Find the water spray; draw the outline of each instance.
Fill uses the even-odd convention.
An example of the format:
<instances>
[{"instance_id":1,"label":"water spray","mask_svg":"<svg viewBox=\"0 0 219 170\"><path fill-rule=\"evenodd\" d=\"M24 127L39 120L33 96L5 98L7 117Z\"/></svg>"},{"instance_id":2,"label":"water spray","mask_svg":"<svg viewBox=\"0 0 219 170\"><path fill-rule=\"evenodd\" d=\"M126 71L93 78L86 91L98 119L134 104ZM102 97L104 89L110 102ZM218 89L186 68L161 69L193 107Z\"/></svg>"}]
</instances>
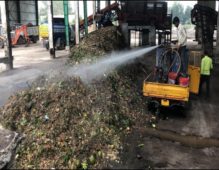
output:
<instances>
[{"instance_id":1,"label":"water spray","mask_svg":"<svg viewBox=\"0 0 219 170\"><path fill-rule=\"evenodd\" d=\"M133 59L139 58L152 51L159 47L159 45L156 45L158 46L154 46L145 48L134 49L129 51L124 52L114 53L110 55L100 59L95 62L96 63L90 64L81 64L77 66L79 67L74 67L68 70L67 73L68 76L79 76L82 80L83 82L88 83L94 79L96 79L100 78L105 75L109 73L119 66L120 66L129 62L133 61Z\"/></svg>"}]
</instances>

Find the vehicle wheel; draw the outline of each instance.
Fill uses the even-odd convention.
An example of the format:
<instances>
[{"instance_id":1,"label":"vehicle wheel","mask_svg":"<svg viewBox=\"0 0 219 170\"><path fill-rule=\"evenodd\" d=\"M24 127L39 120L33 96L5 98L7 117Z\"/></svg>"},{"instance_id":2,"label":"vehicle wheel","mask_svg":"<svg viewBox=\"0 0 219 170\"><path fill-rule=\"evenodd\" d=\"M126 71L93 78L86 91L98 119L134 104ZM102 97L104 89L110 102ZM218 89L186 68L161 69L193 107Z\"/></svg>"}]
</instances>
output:
<instances>
[{"instance_id":1,"label":"vehicle wheel","mask_svg":"<svg viewBox=\"0 0 219 170\"><path fill-rule=\"evenodd\" d=\"M26 39L22 36L21 35L18 39L16 46L17 45L21 45L26 43Z\"/></svg>"},{"instance_id":2,"label":"vehicle wheel","mask_svg":"<svg viewBox=\"0 0 219 170\"><path fill-rule=\"evenodd\" d=\"M46 43L45 46L48 51L49 49L49 43Z\"/></svg>"},{"instance_id":3,"label":"vehicle wheel","mask_svg":"<svg viewBox=\"0 0 219 170\"><path fill-rule=\"evenodd\" d=\"M160 103L156 100L153 99L149 99L147 107L148 107L148 111L151 111L152 113L156 113L157 109L160 107Z\"/></svg>"},{"instance_id":4,"label":"vehicle wheel","mask_svg":"<svg viewBox=\"0 0 219 170\"><path fill-rule=\"evenodd\" d=\"M37 37L33 37L32 40L33 43L37 43Z\"/></svg>"},{"instance_id":5,"label":"vehicle wheel","mask_svg":"<svg viewBox=\"0 0 219 170\"><path fill-rule=\"evenodd\" d=\"M189 102L185 103L184 110L184 115L186 118L189 114L192 107L192 105L191 101L187 101Z\"/></svg>"},{"instance_id":6,"label":"vehicle wheel","mask_svg":"<svg viewBox=\"0 0 219 170\"><path fill-rule=\"evenodd\" d=\"M59 50L64 50L65 48L65 41L62 39L60 39L60 41L59 46L55 47Z\"/></svg>"},{"instance_id":7,"label":"vehicle wheel","mask_svg":"<svg viewBox=\"0 0 219 170\"><path fill-rule=\"evenodd\" d=\"M25 47L29 47L29 45L31 44L27 43L26 42Z\"/></svg>"}]
</instances>

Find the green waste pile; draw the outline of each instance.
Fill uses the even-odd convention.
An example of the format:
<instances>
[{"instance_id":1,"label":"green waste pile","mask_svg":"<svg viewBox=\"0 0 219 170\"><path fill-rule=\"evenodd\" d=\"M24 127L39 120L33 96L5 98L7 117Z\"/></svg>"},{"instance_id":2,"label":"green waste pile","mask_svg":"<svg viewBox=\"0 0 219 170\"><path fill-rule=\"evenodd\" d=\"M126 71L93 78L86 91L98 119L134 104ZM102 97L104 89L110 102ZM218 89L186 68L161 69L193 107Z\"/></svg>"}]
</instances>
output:
<instances>
[{"instance_id":1,"label":"green waste pile","mask_svg":"<svg viewBox=\"0 0 219 170\"><path fill-rule=\"evenodd\" d=\"M37 83L28 89L18 93L10 98L8 102L0 111L0 122L5 127L26 135L16 150L15 158L11 166L14 168L35 168L39 169L48 168L69 168L73 169L104 168L108 168L111 161L120 162L119 155L123 148L121 141L122 137L131 131L133 126L143 126L148 118L145 111L146 103L142 95L141 88L142 80L139 80L137 75L143 79L139 65L133 63L116 70L100 80L95 80L89 85L83 84L79 77L72 77L67 80L50 84L44 83L48 80L42 77L40 81L47 85L37 87ZM92 37L92 33L88 39Z\"/></svg>"},{"instance_id":2,"label":"green waste pile","mask_svg":"<svg viewBox=\"0 0 219 170\"><path fill-rule=\"evenodd\" d=\"M77 62L79 62L83 59L89 58L90 59L95 59L95 57L99 57L104 55L115 50L116 51L121 49L125 47L124 40L122 35L118 27L114 26L112 26L108 27L102 28L91 33L81 41L79 45L72 48L71 53L71 57L70 55L71 60L70 60L73 64Z\"/></svg>"},{"instance_id":3,"label":"green waste pile","mask_svg":"<svg viewBox=\"0 0 219 170\"><path fill-rule=\"evenodd\" d=\"M121 134L125 132L137 122L139 126L147 119L144 108L145 108L144 101L138 91L136 86L130 86L132 82L132 77L122 71L120 72L115 72L111 74L106 78L98 82L94 82L89 86L83 84L79 78L73 78L67 81L60 82L51 86L41 88L35 87L12 96L7 104L2 109L1 123L6 127L26 135L25 140L18 146L14 168L84 168L102 168L107 167L108 160L119 160L117 155L121 147L120 138ZM133 70L128 71L130 74Z\"/></svg>"}]
</instances>

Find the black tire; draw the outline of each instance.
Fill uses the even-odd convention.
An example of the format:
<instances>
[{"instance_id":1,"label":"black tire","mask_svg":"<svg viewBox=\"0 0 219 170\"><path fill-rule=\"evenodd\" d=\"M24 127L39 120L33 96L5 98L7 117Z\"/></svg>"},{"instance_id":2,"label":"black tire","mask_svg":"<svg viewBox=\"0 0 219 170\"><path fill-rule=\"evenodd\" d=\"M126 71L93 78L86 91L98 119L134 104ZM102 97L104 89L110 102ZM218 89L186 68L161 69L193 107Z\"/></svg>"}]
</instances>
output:
<instances>
[{"instance_id":1,"label":"black tire","mask_svg":"<svg viewBox=\"0 0 219 170\"><path fill-rule=\"evenodd\" d=\"M18 39L17 44L15 45L19 45L26 44L27 43L26 39L22 36L21 35Z\"/></svg>"},{"instance_id":2,"label":"black tire","mask_svg":"<svg viewBox=\"0 0 219 170\"><path fill-rule=\"evenodd\" d=\"M46 49L49 50L49 42L45 44Z\"/></svg>"},{"instance_id":3,"label":"black tire","mask_svg":"<svg viewBox=\"0 0 219 170\"><path fill-rule=\"evenodd\" d=\"M155 113L156 112L159 107L160 109L160 104L157 100L153 99L149 99L147 104L148 110L149 111L153 113Z\"/></svg>"},{"instance_id":4,"label":"black tire","mask_svg":"<svg viewBox=\"0 0 219 170\"><path fill-rule=\"evenodd\" d=\"M32 41L33 43L37 43L37 37L34 36L32 39Z\"/></svg>"},{"instance_id":5,"label":"black tire","mask_svg":"<svg viewBox=\"0 0 219 170\"><path fill-rule=\"evenodd\" d=\"M65 41L62 39L60 39L60 45L56 47L58 51L59 50L64 50L65 48Z\"/></svg>"}]
</instances>

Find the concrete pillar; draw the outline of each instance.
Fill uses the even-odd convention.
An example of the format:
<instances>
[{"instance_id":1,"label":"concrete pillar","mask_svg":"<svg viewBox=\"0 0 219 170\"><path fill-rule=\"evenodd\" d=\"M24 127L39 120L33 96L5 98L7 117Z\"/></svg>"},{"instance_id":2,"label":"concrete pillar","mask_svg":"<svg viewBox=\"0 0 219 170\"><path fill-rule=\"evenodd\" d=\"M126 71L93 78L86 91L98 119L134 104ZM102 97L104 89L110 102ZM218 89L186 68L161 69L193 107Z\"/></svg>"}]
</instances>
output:
<instances>
[{"instance_id":1,"label":"concrete pillar","mask_svg":"<svg viewBox=\"0 0 219 170\"><path fill-rule=\"evenodd\" d=\"M84 24L85 34L87 37L88 33L88 24L87 11L87 0L83 0L84 12Z\"/></svg>"},{"instance_id":2,"label":"concrete pillar","mask_svg":"<svg viewBox=\"0 0 219 170\"><path fill-rule=\"evenodd\" d=\"M96 22L95 18L96 12L96 1L94 0L93 3L93 30L96 30Z\"/></svg>"},{"instance_id":3,"label":"concrete pillar","mask_svg":"<svg viewBox=\"0 0 219 170\"><path fill-rule=\"evenodd\" d=\"M1 1L1 12L2 28L2 35L4 38L4 46L5 58L3 58L1 62L1 59L0 62L5 63L6 65L6 69L13 69L13 58L12 53L11 36L10 31L9 14L8 1Z\"/></svg>"},{"instance_id":4,"label":"concrete pillar","mask_svg":"<svg viewBox=\"0 0 219 170\"><path fill-rule=\"evenodd\" d=\"M50 1L47 1L48 5L48 22L49 38L49 49L51 58L55 58L55 52L54 41L54 37L53 33L54 35L53 28L53 4L52 0L48 0Z\"/></svg>"},{"instance_id":5,"label":"concrete pillar","mask_svg":"<svg viewBox=\"0 0 219 170\"><path fill-rule=\"evenodd\" d=\"M80 36L79 23L79 1L77 1L79 0L75 1L75 33L76 45L78 45L80 40Z\"/></svg>"},{"instance_id":6,"label":"concrete pillar","mask_svg":"<svg viewBox=\"0 0 219 170\"><path fill-rule=\"evenodd\" d=\"M69 16L68 9L68 1L66 0L63 1L64 13L65 27L66 42L66 50L69 50L70 46L69 48L69 23L68 14Z\"/></svg>"},{"instance_id":7,"label":"concrete pillar","mask_svg":"<svg viewBox=\"0 0 219 170\"><path fill-rule=\"evenodd\" d=\"M107 7L110 6L110 0L106 0L105 3L106 8Z\"/></svg>"},{"instance_id":8,"label":"concrete pillar","mask_svg":"<svg viewBox=\"0 0 219 170\"><path fill-rule=\"evenodd\" d=\"M219 2L218 5L218 11L217 24L217 36L216 47L216 51L218 55L219 53Z\"/></svg>"},{"instance_id":9,"label":"concrete pillar","mask_svg":"<svg viewBox=\"0 0 219 170\"><path fill-rule=\"evenodd\" d=\"M100 14L100 0L97 0L97 14ZM98 29L102 28L101 27L101 26L98 22Z\"/></svg>"},{"instance_id":10,"label":"concrete pillar","mask_svg":"<svg viewBox=\"0 0 219 170\"><path fill-rule=\"evenodd\" d=\"M100 0L97 0L97 13L100 13Z\"/></svg>"},{"instance_id":11,"label":"concrete pillar","mask_svg":"<svg viewBox=\"0 0 219 170\"><path fill-rule=\"evenodd\" d=\"M17 0L16 3L17 11L17 15L18 23L21 23L21 19L20 6L20 0Z\"/></svg>"}]
</instances>

